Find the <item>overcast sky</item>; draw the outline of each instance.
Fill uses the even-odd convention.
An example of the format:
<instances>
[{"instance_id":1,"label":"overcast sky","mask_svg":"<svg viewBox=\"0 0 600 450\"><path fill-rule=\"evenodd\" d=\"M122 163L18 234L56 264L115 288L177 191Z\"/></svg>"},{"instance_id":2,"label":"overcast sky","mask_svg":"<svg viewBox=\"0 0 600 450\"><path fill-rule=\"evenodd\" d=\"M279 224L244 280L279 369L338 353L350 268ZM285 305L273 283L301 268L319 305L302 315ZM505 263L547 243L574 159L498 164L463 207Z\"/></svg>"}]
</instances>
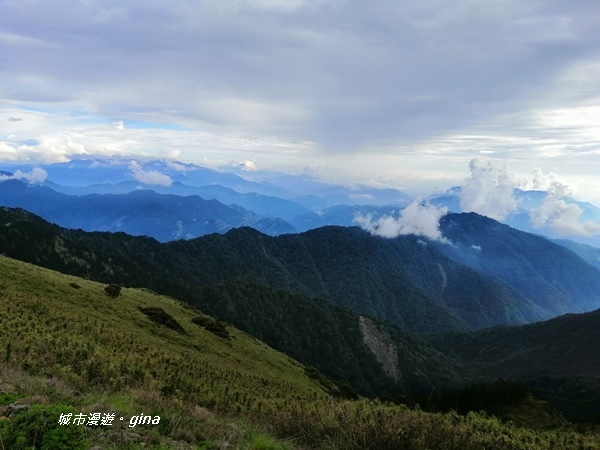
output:
<instances>
[{"instance_id":1,"label":"overcast sky","mask_svg":"<svg viewBox=\"0 0 600 450\"><path fill-rule=\"evenodd\" d=\"M279 169L331 179L369 181L411 191L449 187L469 176L469 163L474 157L499 167L506 164L516 176L527 177L536 169L555 173L576 190L579 198L600 201L600 73L600 3L595 0L421 1L380 0L372 3L331 0L119 0L0 0L0 161L63 161L88 155L141 155L182 160L217 167L250 160L258 169Z\"/></svg>"}]
</instances>

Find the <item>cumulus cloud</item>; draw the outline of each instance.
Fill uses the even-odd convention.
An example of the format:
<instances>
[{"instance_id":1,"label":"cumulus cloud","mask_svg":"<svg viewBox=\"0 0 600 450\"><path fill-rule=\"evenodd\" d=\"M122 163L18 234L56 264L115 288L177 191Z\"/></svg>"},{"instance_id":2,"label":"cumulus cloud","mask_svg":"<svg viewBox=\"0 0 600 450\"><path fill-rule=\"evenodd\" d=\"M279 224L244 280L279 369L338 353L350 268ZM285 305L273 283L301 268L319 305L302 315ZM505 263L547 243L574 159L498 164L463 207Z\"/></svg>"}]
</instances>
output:
<instances>
[{"instance_id":1,"label":"cumulus cloud","mask_svg":"<svg viewBox=\"0 0 600 450\"><path fill-rule=\"evenodd\" d=\"M258 169L254 160L244 160L246 161L242 161L235 164L235 167L245 171L255 171Z\"/></svg>"},{"instance_id":2,"label":"cumulus cloud","mask_svg":"<svg viewBox=\"0 0 600 450\"><path fill-rule=\"evenodd\" d=\"M600 233L600 222L586 221L581 221L581 217L583 213L583 209L577 204L569 202L564 198L572 192L566 184L559 182L555 177L551 177L549 185L547 189L548 193L540 206L531 210L529 216L531 224L536 228L548 227L553 231L560 235L580 236L589 237ZM542 173L538 178L548 181L548 177L544 177Z\"/></svg>"},{"instance_id":3,"label":"cumulus cloud","mask_svg":"<svg viewBox=\"0 0 600 450\"><path fill-rule=\"evenodd\" d=\"M47 173L44 169L40 168L34 168L29 172L23 172L18 170L12 175L0 175L0 181L15 179L27 181L30 184L39 184L44 182L47 177Z\"/></svg>"},{"instance_id":4,"label":"cumulus cloud","mask_svg":"<svg viewBox=\"0 0 600 450\"><path fill-rule=\"evenodd\" d=\"M170 186L172 183L172 179L167 175L161 173L155 170L147 171L142 168L138 162L132 161L129 166L130 174L137 180L145 184L163 186Z\"/></svg>"},{"instance_id":5,"label":"cumulus cloud","mask_svg":"<svg viewBox=\"0 0 600 450\"><path fill-rule=\"evenodd\" d=\"M495 167L490 163L484 164L477 159L473 159L470 163L471 176L467 179L462 187L461 192L460 205L463 212L474 212L498 220L503 220L511 213L517 209L517 201L513 195L514 188L517 186L518 182L507 167L499 168Z\"/></svg>"},{"instance_id":6,"label":"cumulus cloud","mask_svg":"<svg viewBox=\"0 0 600 450\"><path fill-rule=\"evenodd\" d=\"M393 238L402 235L411 235L422 236L433 240L446 241L439 228L439 221L448 211L446 207L439 208L429 204L423 204L416 201L411 203L405 208L401 210L398 217L388 216L384 216L378 219L373 219L372 215L368 214L367 215L357 214L354 220L364 229L373 235L389 238Z\"/></svg>"}]
</instances>

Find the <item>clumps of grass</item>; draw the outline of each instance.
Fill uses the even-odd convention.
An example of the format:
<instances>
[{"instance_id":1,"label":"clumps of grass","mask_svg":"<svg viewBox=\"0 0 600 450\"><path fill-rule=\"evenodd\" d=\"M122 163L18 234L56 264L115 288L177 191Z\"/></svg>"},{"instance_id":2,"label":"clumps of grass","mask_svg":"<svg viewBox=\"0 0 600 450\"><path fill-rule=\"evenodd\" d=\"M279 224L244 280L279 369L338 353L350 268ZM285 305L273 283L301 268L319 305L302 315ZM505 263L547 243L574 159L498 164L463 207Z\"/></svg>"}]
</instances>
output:
<instances>
[{"instance_id":1,"label":"clumps of grass","mask_svg":"<svg viewBox=\"0 0 600 450\"><path fill-rule=\"evenodd\" d=\"M448 413L428 413L402 405L387 404L379 401L362 399L357 401L339 400L319 400L303 405L292 403L274 413L272 420L273 431L280 436L292 437L301 447L353 450L369 448L386 449L437 450L478 450L483 449L506 450L584 449L589 450L600 448L597 436L588 436L568 431L551 431L541 432L518 427L482 413L469 412L465 417L452 411Z\"/></svg>"},{"instance_id":2,"label":"clumps of grass","mask_svg":"<svg viewBox=\"0 0 600 450\"><path fill-rule=\"evenodd\" d=\"M121 294L121 286L115 284L111 284L107 286L103 290L106 295L107 295L112 298L116 298L120 296Z\"/></svg>"},{"instance_id":3,"label":"clumps of grass","mask_svg":"<svg viewBox=\"0 0 600 450\"><path fill-rule=\"evenodd\" d=\"M227 329L227 325L223 322L215 319L209 316L199 316L192 318L191 322L204 328L208 331L224 339L230 339L230 335Z\"/></svg>"},{"instance_id":4,"label":"clumps of grass","mask_svg":"<svg viewBox=\"0 0 600 450\"><path fill-rule=\"evenodd\" d=\"M160 325L164 326L177 332L181 334L186 334L184 328L169 314L163 309L159 307L139 307L140 311L146 315L150 320Z\"/></svg>"},{"instance_id":5,"label":"clumps of grass","mask_svg":"<svg viewBox=\"0 0 600 450\"><path fill-rule=\"evenodd\" d=\"M75 289L81 289L81 286L78 284L74 282L70 282L69 285L71 287ZM105 289L106 291L106 288Z\"/></svg>"},{"instance_id":6,"label":"clumps of grass","mask_svg":"<svg viewBox=\"0 0 600 450\"><path fill-rule=\"evenodd\" d=\"M358 399L359 396L351 385L347 381L339 380L335 380L325 375L315 368L308 366L304 366L304 373L310 378L315 381L329 394L335 397L351 399Z\"/></svg>"}]
</instances>

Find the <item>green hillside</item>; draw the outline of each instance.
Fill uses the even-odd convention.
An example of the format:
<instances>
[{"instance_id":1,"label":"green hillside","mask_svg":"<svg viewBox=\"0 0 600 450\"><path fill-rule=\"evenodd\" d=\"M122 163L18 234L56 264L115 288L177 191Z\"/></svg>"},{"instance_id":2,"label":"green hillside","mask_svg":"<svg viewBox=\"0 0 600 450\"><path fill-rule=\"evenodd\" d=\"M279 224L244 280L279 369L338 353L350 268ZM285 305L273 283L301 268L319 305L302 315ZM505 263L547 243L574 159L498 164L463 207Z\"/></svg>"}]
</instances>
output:
<instances>
[{"instance_id":1,"label":"green hillside","mask_svg":"<svg viewBox=\"0 0 600 450\"><path fill-rule=\"evenodd\" d=\"M379 449L543 449L600 448L597 438L566 431L540 432L520 428L471 412L465 418L454 413L431 414L377 401L337 399L324 391L336 391L336 384L264 344L173 299L138 289L120 289L51 271L0 256L0 449L56 449L87 448L98 445L105 449L172 448L214 449L219 448L272 449L280 448ZM77 415L115 414L114 425L57 425L61 413ZM160 417L159 423L129 425L139 416Z\"/></svg>"},{"instance_id":2,"label":"green hillside","mask_svg":"<svg viewBox=\"0 0 600 450\"><path fill-rule=\"evenodd\" d=\"M418 393L422 390L452 386L456 377L451 362L422 339L397 327L369 319L373 327L360 327L361 316L357 313L303 293L285 291L284 286L304 291L300 282L293 276L270 258L252 258L253 247L262 245L265 236L251 229L242 229L225 236L211 235L198 240L163 245L152 239L107 233L90 233L62 229L24 211L0 208L0 218L6 225L0 227L0 250L12 257L97 281L149 288L157 292L174 296L234 325L305 364L315 367L329 376L347 381L362 394L392 396L400 393ZM381 339L391 345L389 351L379 355L364 342L369 328L377 329ZM413 309L420 310L419 321L441 323L434 314L426 314L427 308L421 309L418 302L414 302ZM270 281L259 275L254 275L256 271L272 275L275 288L260 284ZM318 271L312 270L311 277L318 276ZM298 253L292 252L299 264ZM436 306L437 311L444 311L441 306Z\"/></svg>"},{"instance_id":3,"label":"green hillside","mask_svg":"<svg viewBox=\"0 0 600 450\"><path fill-rule=\"evenodd\" d=\"M0 375L0 380L26 389L29 383L42 384L44 397L41 403L71 401L73 406L85 413L93 411L114 412L127 417L142 413L162 416L158 431L168 435L180 433L184 439L189 432L195 441L211 437L204 434L202 423L192 420L198 407L226 415L276 410L291 400L306 402L326 395L322 387L308 377L303 366L255 339L229 326L225 328L228 336L222 337L191 321L205 316L173 299L138 289L123 289L116 299L104 292L104 285L64 275L0 256L0 358L5 368ZM179 331L151 320L140 308L160 308L182 327Z\"/></svg>"}]
</instances>

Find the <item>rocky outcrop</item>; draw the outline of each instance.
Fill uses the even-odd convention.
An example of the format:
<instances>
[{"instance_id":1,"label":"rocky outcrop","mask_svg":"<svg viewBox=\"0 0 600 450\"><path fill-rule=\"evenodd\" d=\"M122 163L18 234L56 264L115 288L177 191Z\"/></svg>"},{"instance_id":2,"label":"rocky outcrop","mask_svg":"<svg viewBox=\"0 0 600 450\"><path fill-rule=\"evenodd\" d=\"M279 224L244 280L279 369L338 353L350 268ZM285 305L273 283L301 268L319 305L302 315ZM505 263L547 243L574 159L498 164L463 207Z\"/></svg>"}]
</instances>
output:
<instances>
[{"instance_id":1,"label":"rocky outcrop","mask_svg":"<svg viewBox=\"0 0 600 450\"><path fill-rule=\"evenodd\" d=\"M374 322L360 315L359 320L359 326L363 337L363 341L373 353L378 361L382 366L386 374L398 384L401 379L401 375L398 362L397 349L392 343L389 337L378 329Z\"/></svg>"}]
</instances>

